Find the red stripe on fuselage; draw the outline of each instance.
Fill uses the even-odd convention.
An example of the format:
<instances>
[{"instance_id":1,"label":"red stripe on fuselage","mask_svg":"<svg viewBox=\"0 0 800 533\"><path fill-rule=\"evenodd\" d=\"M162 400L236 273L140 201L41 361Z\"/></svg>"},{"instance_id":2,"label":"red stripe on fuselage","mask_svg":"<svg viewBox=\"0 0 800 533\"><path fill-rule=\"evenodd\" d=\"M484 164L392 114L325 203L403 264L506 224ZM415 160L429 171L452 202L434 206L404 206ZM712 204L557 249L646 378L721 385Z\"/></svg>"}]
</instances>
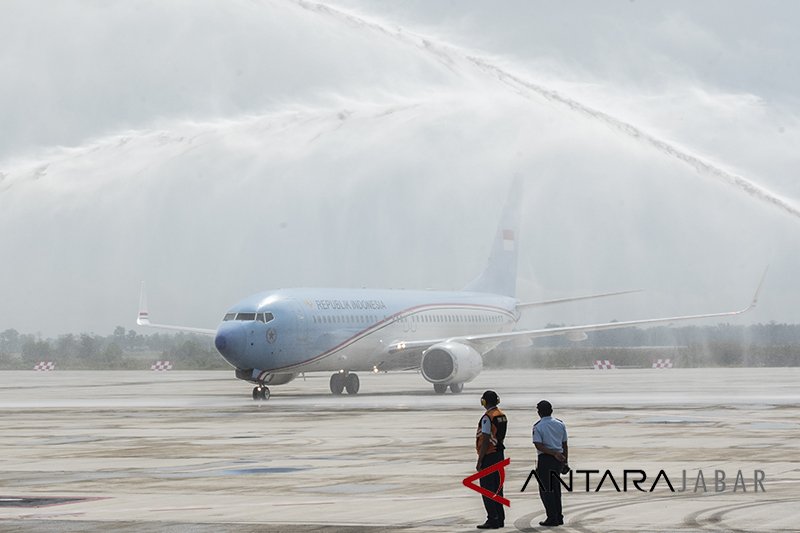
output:
<instances>
[{"instance_id":1,"label":"red stripe on fuselage","mask_svg":"<svg viewBox=\"0 0 800 533\"><path fill-rule=\"evenodd\" d=\"M433 305L423 305L410 308L404 310L396 313L368 328L359 332L332 348L324 352L305 361L282 367L270 370L270 372L274 372L293 369L299 366L306 365L320 360L342 350L368 335L386 327L404 315L410 316L421 311L448 309L454 310L459 309L476 309L498 311L516 321L515 315L507 309L500 307L475 304L437 304Z\"/></svg>"}]
</instances>

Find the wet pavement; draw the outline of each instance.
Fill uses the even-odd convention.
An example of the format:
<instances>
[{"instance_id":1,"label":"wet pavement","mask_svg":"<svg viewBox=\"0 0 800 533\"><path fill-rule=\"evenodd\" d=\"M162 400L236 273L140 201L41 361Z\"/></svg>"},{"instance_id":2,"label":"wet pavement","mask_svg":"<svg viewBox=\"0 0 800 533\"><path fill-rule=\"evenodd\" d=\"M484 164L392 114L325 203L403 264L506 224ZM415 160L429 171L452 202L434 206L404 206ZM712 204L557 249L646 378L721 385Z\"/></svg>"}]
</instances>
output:
<instances>
[{"instance_id":1,"label":"wet pavement","mask_svg":"<svg viewBox=\"0 0 800 533\"><path fill-rule=\"evenodd\" d=\"M474 429L482 411L478 397L486 388L497 390L510 420L507 455L512 461L506 473L506 496L511 500L505 531L535 531L544 517L534 481L523 494L519 492L535 462L529 435L538 399L548 398L570 430L570 462L575 472L571 492L564 495L566 524L559 531L796 531L800 518L800 369L486 370L460 394L434 395L420 375L413 373L362 375L360 395L333 397L328 391L328 376L310 376L273 389L269 402L252 402L249 386L226 372L0 372L0 465L0 531L355 531L470 531L485 519L479 495L465 488L460 481L475 472ZM625 471L645 471L644 492L633 488L631 472L624 491ZM756 471L763 471L760 489Z\"/></svg>"}]
</instances>

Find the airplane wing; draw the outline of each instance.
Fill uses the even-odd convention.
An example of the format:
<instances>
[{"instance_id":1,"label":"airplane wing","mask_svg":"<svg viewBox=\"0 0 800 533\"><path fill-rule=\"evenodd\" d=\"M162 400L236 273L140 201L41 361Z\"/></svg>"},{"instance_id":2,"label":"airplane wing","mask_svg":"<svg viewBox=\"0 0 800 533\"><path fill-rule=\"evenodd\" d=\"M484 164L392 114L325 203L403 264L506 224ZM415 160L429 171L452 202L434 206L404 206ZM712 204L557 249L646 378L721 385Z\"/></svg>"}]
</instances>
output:
<instances>
[{"instance_id":1,"label":"airplane wing","mask_svg":"<svg viewBox=\"0 0 800 533\"><path fill-rule=\"evenodd\" d=\"M139 312L138 310L137 324L141 326L158 328L162 329L187 332L212 336L216 336L216 330L210 329L190 327L156 324L152 324L149 320L149 314L147 308L147 302L144 282L142 282L140 291Z\"/></svg>"},{"instance_id":2,"label":"airplane wing","mask_svg":"<svg viewBox=\"0 0 800 533\"><path fill-rule=\"evenodd\" d=\"M636 290L630 290L613 292L582 296L556 299L533 302L518 303L516 307L518 311L531 308L576 301L602 298L607 297L641 292L641 288Z\"/></svg>"},{"instance_id":3,"label":"airplane wing","mask_svg":"<svg viewBox=\"0 0 800 533\"><path fill-rule=\"evenodd\" d=\"M533 330L528 330L499 333L471 335L438 339L411 341L399 341L391 344L387 347L388 353L394 353L406 351L423 351L433 345L447 340L461 342L475 346L480 352L484 353L501 342L520 339L531 339L539 337L563 335L569 339L577 341L584 340L587 332L615 329L643 325L652 325L663 324L707 318L728 317L743 314L756 306L766 273L766 270L752 299L748 306L740 310L706 314L692 315L603 323L587 325L556 327Z\"/></svg>"}]
</instances>

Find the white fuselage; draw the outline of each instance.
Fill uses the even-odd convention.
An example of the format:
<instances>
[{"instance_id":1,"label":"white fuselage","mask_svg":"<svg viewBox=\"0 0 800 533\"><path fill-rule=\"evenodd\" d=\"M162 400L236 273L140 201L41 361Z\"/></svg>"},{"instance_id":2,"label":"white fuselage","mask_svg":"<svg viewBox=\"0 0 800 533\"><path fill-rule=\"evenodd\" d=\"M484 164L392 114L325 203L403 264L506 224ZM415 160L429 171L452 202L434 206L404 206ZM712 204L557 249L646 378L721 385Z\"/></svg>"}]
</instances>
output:
<instances>
[{"instance_id":1,"label":"white fuselage","mask_svg":"<svg viewBox=\"0 0 800 533\"><path fill-rule=\"evenodd\" d=\"M445 338L510 331L517 319L515 298L480 293L459 292L348 289L292 289L258 294L244 300L230 309L218 330L215 344L223 357L238 369L256 369L269 372L356 371L403 368L402 361L394 360L387 347L395 342Z\"/></svg>"}]
</instances>

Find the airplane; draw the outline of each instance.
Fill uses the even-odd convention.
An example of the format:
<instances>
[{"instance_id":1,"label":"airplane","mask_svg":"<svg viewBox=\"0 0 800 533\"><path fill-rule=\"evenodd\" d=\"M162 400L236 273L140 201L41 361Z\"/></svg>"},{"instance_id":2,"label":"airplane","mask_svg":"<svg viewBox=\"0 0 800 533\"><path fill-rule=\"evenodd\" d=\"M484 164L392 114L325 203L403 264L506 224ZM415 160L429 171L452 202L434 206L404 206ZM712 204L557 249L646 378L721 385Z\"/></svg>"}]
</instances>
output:
<instances>
[{"instance_id":1,"label":"airplane","mask_svg":"<svg viewBox=\"0 0 800 533\"><path fill-rule=\"evenodd\" d=\"M642 325L652 325L707 318L735 316L747 312L756 305L764 276L750 304L738 311L513 331L524 310L548 305L621 295L638 291L622 291L535 302L519 302L516 297L517 240L522 182L517 176L512 184L484 271L461 291L318 288L282 289L258 293L243 299L227 310L217 330L150 323L144 282L141 289L137 325L203 334L214 337L216 350L235 370L236 378L255 384L252 393L253 400L268 400L271 386L286 384L302 373L330 372L330 392L335 395L359 393L360 383L358 373L417 369L437 394L462 392L464 384L476 378L482 370L484 357L500 344L508 341L527 342L538 337L561 335L572 341L585 340L588 332Z\"/></svg>"}]
</instances>

